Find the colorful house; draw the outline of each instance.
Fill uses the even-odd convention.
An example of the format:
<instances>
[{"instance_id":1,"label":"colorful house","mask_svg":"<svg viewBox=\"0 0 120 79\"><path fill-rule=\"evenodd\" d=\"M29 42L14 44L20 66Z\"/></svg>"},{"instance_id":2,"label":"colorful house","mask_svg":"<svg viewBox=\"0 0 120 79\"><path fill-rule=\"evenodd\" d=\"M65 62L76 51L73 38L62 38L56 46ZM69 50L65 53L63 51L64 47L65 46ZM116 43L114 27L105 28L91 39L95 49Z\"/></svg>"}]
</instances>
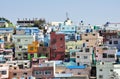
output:
<instances>
[{"instance_id":1,"label":"colorful house","mask_svg":"<svg viewBox=\"0 0 120 79\"><path fill-rule=\"evenodd\" d=\"M13 35L13 41L15 44L15 58L20 59L27 59L28 49L28 45L32 43L34 40L35 42L34 36L30 35Z\"/></svg>"},{"instance_id":2,"label":"colorful house","mask_svg":"<svg viewBox=\"0 0 120 79\"><path fill-rule=\"evenodd\" d=\"M49 62L43 62L38 65L33 65L32 69L33 69L32 73L34 73L32 75L37 79L42 78L42 79L46 78L50 79L51 77L53 79L54 77L54 62L47 61Z\"/></svg>"},{"instance_id":3,"label":"colorful house","mask_svg":"<svg viewBox=\"0 0 120 79\"><path fill-rule=\"evenodd\" d=\"M38 41L34 41L34 42L31 43L33 44L28 44L28 53L32 53L30 54L34 53L38 53L38 49L39 45Z\"/></svg>"},{"instance_id":4,"label":"colorful house","mask_svg":"<svg viewBox=\"0 0 120 79\"><path fill-rule=\"evenodd\" d=\"M50 46L51 50L50 57L51 60L63 60L65 56L65 35L63 34L58 34L54 32L51 32L50 37L51 38L50 41Z\"/></svg>"},{"instance_id":5,"label":"colorful house","mask_svg":"<svg viewBox=\"0 0 120 79\"><path fill-rule=\"evenodd\" d=\"M79 79L77 78L82 79L82 78L85 79L89 79L90 73L89 73L91 68L90 67L82 66L84 65L77 66L75 62L71 61L69 62L65 62L57 63L55 67L55 78L59 78L62 79L66 78L71 79Z\"/></svg>"},{"instance_id":6,"label":"colorful house","mask_svg":"<svg viewBox=\"0 0 120 79\"><path fill-rule=\"evenodd\" d=\"M77 66L82 65L91 66L92 62L92 54L94 49L92 48L94 47L84 47L80 48L80 51L78 52L76 52L76 65L79 65Z\"/></svg>"},{"instance_id":7,"label":"colorful house","mask_svg":"<svg viewBox=\"0 0 120 79\"><path fill-rule=\"evenodd\" d=\"M65 52L70 52L70 49L74 49L72 50L77 49L78 49L83 46L83 41L79 40L77 41L66 41L65 44L66 48Z\"/></svg>"},{"instance_id":8,"label":"colorful house","mask_svg":"<svg viewBox=\"0 0 120 79\"><path fill-rule=\"evenodd\" d=\"M12 36L14 32L14 28L0 28L0 37L2 37L3 41L6 43L11 43L12 41Z\"/></svg>"},{"instance_id":9,"label":"colorful house","mask_svg":"<svg viewBox=\"0 0 120 79\"><path fill-rule=\"evenodd\" d=\"M44 41L44 39L43 30L41 30L37 27L20 27L16 28L16 34L19 35L34 35L35 36L35 40L41 42L39 41Z\"/></svg>"},{"instance_id":10,"label":"colorful house","mask_svg":"<svg viewBox=\"0 0 120 79\"><path fill-rule=\"evenodd\" d=\"M5 64L0 64L0 79L8 79L9 77L9 65Z\"/></svg>"},{"instance_id":11,"label":"colorful house","mask_svg":"<svg viewBox=\"0 0 120 79\"><path fill-rule=\"evenodd\" d=\"M100 61L103 62L115 62L117 58L116 56L117 52L117 48L115 47L103 46L99 46L101 47L96 47L95 49L96 59L99 63Z\"/></svg>"},{"instance_id":12,"label":"colorful house","mask_svg":"<svg viewBox=\"0 0 120 79\"><path fill-rule=\"evenodd\" d=\"M95 32L91 32L89 33L85 33L81 34L81 40L87 45L85 46L95 47L103 44L103 37L98 34L100 33Z\"/></svg>"}]
</instances>

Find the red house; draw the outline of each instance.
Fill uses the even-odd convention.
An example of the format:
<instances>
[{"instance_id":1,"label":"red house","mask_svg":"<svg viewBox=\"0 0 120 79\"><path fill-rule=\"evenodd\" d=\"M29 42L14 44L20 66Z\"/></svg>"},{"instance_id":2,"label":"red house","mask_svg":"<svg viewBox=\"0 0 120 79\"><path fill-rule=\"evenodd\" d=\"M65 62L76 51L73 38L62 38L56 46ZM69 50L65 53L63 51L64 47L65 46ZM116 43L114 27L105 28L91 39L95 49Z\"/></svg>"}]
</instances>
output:
<instances>
[{"instance_id":1,"label":"red house","mask_svg":"<svg viewBox=\"0 0 120 79\"><path fill-rule=\"evenodd\" d=\"M50 60L63 60L65 56L65 35L63 34L56 34L55 32L51 32L50 37L50 45L51 51L50 56Z\"/></svg>"}]
</instances>

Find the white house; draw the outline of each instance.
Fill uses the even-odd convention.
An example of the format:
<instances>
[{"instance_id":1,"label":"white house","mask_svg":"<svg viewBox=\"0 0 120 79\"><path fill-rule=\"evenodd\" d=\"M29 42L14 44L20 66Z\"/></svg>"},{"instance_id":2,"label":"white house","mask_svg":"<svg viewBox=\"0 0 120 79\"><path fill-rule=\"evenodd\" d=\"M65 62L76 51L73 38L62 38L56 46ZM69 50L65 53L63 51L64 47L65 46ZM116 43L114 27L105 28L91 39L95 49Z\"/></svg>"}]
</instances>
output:
<instances>
[{"instance_id":1,"label":"white house","mask_svg":"<svg viewBox=\"0 0 120 79\"><path fill-rule=\"evenodd\" d=\"M114 66L113 67L113 62L100 62L96 64L96 68L97 76L96 74L97 79L111 79L111 76L113 72ZM113 78L112 77L112 79L113 79Z\"/></svg>"},{"instance_id":2,"label":"white house","mask_svg":"<svg viewBox=\"0 0 120 79\"><path fill-rule=\"evenodd\" d=\"M78 52L76 52L76 63L78 66L81 65L86 65L91 66L92 60L93 47L82 47L80 51Z\"/></svg>"}]
</instances>

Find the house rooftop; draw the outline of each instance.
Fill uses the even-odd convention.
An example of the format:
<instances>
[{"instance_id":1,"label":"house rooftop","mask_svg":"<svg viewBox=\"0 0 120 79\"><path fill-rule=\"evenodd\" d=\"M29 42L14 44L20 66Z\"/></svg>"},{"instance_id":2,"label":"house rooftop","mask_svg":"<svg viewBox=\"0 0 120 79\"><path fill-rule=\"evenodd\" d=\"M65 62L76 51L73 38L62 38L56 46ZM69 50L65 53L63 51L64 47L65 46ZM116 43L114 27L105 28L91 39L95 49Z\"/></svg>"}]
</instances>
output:
<instances>
[{"instance_id":1,"label":"house rooftop","mask_svg":"<svg viewBox=\"0 0 120 79\"><path fill-rule=\"evenodd\" d=\"M7 21L1 20L0 19L0 23L5 23Z\"/></svg>"},{"instance_id":2,"label":"house rooftop","mask_svg":"<svg viewBox=\"0 0 120 79\"><path fill-rule=\"evenodd\" d=\"M120 51L115 54L119 56L120 56Z\"/></svg>"},{"instance_id":3,"label":"house rooftop","mask_svg":"<svg viewBox=\"0 0 120 79\"><path fill-rule=\"evenodd\" d=\"M80 66L67 66L68 69L85 69L86 67L82 65Z\"/></svg>"}]
</instances>

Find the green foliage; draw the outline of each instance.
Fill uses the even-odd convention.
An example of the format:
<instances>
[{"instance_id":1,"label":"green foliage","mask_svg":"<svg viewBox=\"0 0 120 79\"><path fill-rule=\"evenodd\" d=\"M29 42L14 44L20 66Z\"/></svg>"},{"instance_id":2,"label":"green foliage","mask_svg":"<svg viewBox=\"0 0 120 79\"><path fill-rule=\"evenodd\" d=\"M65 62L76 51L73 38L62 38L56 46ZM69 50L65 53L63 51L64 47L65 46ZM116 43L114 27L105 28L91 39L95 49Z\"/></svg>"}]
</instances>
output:
<instances>
[{"instance_id":1,"label":"green foliage","mask_svg":"<svg viewBox=\"0 0 120 79\"><path fill-rule=\"evenodd\" d=\"M8 27L13 27L14 26L12 22L9 22L11 21L3 17L0 17L0 21L6 21L8 23ZM6 26L2 26L0 27L4 27Z\"/></svg>"},{"instance_id":2,"label":"green foliage","mask_svg":"<svg viewBox=\"0 0 120 79\"><path fill-rule=\"evenodd\" d=\"M45 19L39 19L41 20L36 20L34 23L34 27L38 27L39 29L43 29L44 24L46 23Z\"/></svg>"},{"instance_id":3,"label":"green foliage","mask_svg":"<svg viewBox=\"0 0 120 79\"><path fill-rule=\"evenodd\" d=\"M6 21L7 23L11 23L9 20L3 17L0 17L0 20Z\"/></svg>"}]
</instances>

